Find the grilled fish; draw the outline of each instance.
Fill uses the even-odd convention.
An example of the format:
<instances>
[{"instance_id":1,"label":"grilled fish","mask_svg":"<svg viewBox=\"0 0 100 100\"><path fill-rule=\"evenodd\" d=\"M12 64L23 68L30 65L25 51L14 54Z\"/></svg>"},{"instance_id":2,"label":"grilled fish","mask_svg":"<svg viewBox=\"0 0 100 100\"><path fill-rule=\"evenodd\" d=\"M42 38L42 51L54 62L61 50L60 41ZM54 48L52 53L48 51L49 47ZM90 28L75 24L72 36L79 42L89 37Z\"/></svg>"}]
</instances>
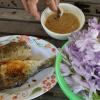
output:
<instances>
[{"instance_id":1,"label":"grilled fish","mask_svg":"<svg viewBox=\"0 0 100 100\"><path fill-rule=\"evenodd\" d=\"M0 90L7 89L20 86L25 82L26 82L28 78L32 76L36 73L41 69L47 68L48 67L53 64L54 64L55 58L55 56L54 56L50 58L49 59L37 61L38 60L12 60L0 62Z\"/></svg>"},{"instance_id":2,"label":"grilled fish","mask_svg":"<svg viewBox=\"0 0 100 100\"><path fill-rule=\"evenodd\" d=\"M24 42L17 42L13 43L11 42L1 47L0 48L0 62L3 61L10 60L14 60L12 59L17 60L24 60L30 57L31 55L31 48Z\"/></svg>"}]
</instances>

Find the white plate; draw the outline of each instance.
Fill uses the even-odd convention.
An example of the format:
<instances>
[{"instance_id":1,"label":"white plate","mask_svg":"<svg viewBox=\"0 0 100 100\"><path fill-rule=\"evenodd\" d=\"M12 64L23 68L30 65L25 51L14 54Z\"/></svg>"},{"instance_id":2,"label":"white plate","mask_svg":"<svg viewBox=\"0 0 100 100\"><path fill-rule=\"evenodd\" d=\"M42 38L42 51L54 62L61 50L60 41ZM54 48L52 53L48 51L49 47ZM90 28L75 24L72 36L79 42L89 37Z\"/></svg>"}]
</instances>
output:
<instances>
[{"instance_id":1,"label":"white plate","mask_svg":"<svg viewBox=\"0 0 100 100\"><path fill-rule=\"evenodd\" d=\"M52 67L45 69L38 73L34 76L29 79L28 80L27 82L20 87L15 88L11 89L7 89L7 90L0 91L0 100L28 100L33 99L43 94L48 91L55 86L56 82L54 71L54 66L53 65ZM6 36L4 37L0 37L0 41L1 39L2 38L2 41L0 42L0 46L4 45L10 42L15 42L26 41L28 45L30 45L34 56L35 55L38 57L34 59L43 59L51 57L52 55L56 55L58 51L57 52L57 48L50 43L46 41L35 37L22 35L12 35L14 36L10 36L10 38L6 37Z\"/></svg>"}]
</instances>

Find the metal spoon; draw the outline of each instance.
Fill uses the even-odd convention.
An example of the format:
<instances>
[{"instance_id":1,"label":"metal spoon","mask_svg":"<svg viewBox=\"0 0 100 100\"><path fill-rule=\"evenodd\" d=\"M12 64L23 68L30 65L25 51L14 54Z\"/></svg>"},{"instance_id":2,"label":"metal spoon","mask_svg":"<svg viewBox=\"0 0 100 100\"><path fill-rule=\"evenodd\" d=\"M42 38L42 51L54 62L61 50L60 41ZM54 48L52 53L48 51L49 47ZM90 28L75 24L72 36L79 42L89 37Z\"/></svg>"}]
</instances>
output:
<instances>
[{"instance_id":1,"label":"metal spoon","mask_svg":"<svg viewBox=\"0 0 100 100\"><path fill-rule=\"evenodd\" d=\"M64 13L63 9L58 7L57 16L59 19L63 14Z\"/></svg>"}]
</instances>

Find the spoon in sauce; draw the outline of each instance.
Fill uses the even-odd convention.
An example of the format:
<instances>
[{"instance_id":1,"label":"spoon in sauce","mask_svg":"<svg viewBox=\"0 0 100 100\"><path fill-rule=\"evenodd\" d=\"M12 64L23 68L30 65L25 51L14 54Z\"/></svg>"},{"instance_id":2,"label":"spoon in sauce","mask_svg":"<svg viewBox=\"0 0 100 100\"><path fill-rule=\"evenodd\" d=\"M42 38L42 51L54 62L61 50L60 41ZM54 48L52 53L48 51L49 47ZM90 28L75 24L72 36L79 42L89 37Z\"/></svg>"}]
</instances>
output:
<instances>
[{"instance_id":1,"label":"spoon in sauce","mask_svg":"<svg viewBox=\"0 0 100 100\"><path fill-rule=\"evenodd\" d=\"M63 9L58 7L57 16L57 18L60 18L63 14L64 13Z\"/></svg>"}]
</instances>

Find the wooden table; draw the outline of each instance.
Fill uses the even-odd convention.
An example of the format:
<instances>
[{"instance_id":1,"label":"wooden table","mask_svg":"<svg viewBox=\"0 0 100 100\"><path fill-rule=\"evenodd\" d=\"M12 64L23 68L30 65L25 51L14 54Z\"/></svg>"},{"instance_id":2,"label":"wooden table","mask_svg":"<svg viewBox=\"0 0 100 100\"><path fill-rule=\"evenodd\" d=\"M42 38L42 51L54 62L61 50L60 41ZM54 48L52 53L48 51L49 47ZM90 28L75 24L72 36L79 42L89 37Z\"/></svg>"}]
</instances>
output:
<instances>
[{"instance_id":1,"label":"wooden table","mask_svg":"<svg viewBox=\"0 0 100 100\"><path fill-rule=\"evenodd\" d=\"M0 0L0 36L7 35L22 34L36 36L40 38L42 38L54 44L55 46L60 47L67 41L62 41L56 40L48 36L44 30L43 29L40 23L40 22L35 21L33 16L32 16L25 11L20 1L21 0ZM61 2L66 2L71 3L77 6L82 9L86 16L86 22L85 26L87 26L87 19L90 18L94 17L94 16L98 18L100 21L100 0L61 0ZM52 90L41 96L35 99L36 100L66 100L66 98L63 93L60 89L58 85L58 83ZM43 0L40 0L39 7L40 11L42 12L45 7L44 3L43 5Z\"/></svg>"}]
</instances>

